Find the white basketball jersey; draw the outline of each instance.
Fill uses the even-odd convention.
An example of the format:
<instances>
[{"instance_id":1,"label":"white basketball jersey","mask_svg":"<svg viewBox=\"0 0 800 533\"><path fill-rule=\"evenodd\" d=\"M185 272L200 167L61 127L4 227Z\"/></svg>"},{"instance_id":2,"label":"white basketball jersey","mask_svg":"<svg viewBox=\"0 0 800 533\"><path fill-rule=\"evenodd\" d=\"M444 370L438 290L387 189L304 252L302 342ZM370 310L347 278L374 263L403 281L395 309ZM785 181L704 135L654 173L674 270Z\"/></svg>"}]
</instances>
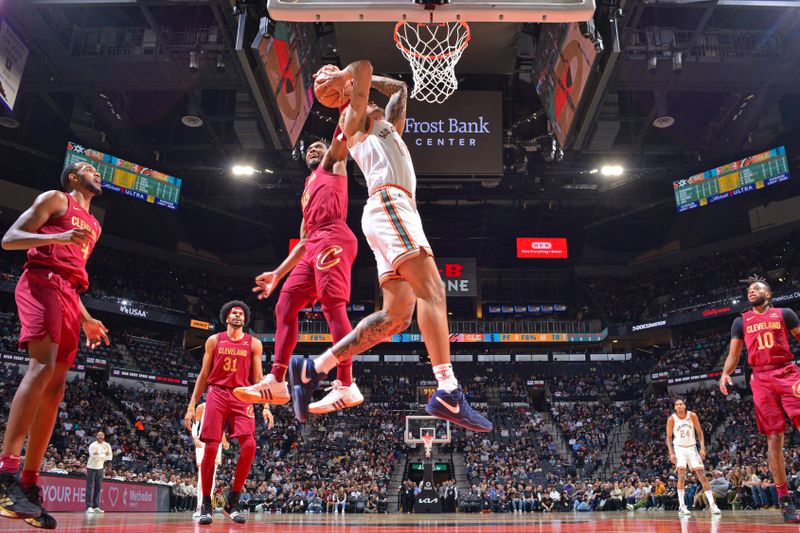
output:
<instances>
[{"instance_id":1,"label":"white basketball jersey","mask_svg":"<svg viewBox=\"0 0 800 533\"><path fill-rule=\"evenodd\" d=\"M192 424L192 436L199 439L202 428L202 419L198 419L197 416Z\"/></svg>"},{"instance_id":2,"label":"white basketball jersey","mask_svg":"<svg viewBox=\"0 0 800 533\"><path fill-rule=\"evenodd\" d=\"M199 439L202 429L202 425L204 420L204 416L199 419L196 418L192 425L192 433L193 437ZM198 464L202 462L203 457L205 448L199 448L195 447L197 463ZM222 450L222 446L220 445L217 451L217 456L215 460L216 464L221 464Z\"/></svg>"},{"instance_id":3,"label":"white basketball jersey","mask_svg":"<svg viewBox=\"0 0 800 533\"><path fill-rule=\"evenodd\" d=\"M393 185L401 187L414 197L416 186L416 177L409 151L402 138L390 122L383 120L370 120L371 126L369 131L361 141L349 148L350 153L364 174L368 190L370 195L380 187L387 185Z\"/></svg>"},{"instance_id":4,"label":"white basketball jersey","mask_svg":"<svg viewBox=\"0 0 800 533\"><path fill-rule=\"evenodd\" d=\"M671 415L674 421L673 434L673 443L675 446L686 447L696 447L695 429L690 416L691 412L687 411L685 418L681 419L674 413Z\"/></svg>"}]
</instances>

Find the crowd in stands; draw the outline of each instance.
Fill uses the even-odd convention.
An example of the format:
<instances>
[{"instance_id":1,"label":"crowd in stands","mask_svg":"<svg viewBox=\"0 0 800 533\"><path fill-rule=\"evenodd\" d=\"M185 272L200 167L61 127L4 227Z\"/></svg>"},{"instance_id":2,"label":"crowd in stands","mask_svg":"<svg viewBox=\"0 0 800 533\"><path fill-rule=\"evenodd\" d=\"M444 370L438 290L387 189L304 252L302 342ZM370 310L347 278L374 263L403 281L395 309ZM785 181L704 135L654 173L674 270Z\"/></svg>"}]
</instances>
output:
<instances>
[{"instance_id":1,"label":"crowd in stands","mask_svg":"<svg viewBox=\"0 0 800 533\"><path fill-rule=\"evenodd\" d=\"M548 416L521 405L491 404L485 407L496 428L486 435L467 434L455 428L450 451L463 455L469 487L457 495L458 509L468 512L538 512L676 508L675 472L665 452L664 426L673 409L673 397L655 396L646 400L613 404L570 400L551 403L548 414L554 425L547 428ZM416 382L381 372L369 377L357 375L365 390L384 391L386 403L366 403L359 407L316 419L305 428L297 424L289 407L275 407L276 428L267 430L259 419L258 452L243 502L254 512L382 512L396 510L397 493L390 493L389 479L406 449L402 441L404 402L413 394ZM56 474L80 475L84 472L88 445L97 430L104 431L115 455L105 475L115 479L172 485L174 510L192 509L196 498L193 442L181 424L187 394L141 387L134 390L78 378L68 385L43 470ZM766 444L753 425L751 399L735 392L724 398L713 388L686 394L687 407L698 414L705 432L709 473L714 479L722 507L747 509L774 505L774 484L766 467ZM15 365L0 365L0 402L8 406L19 378ZM218 476L220 495L226 494L238 451L235 440L225 454ZM792 469L794 488L800 478L800 439L796 433L787 434L787 463ZM609 447L609 436L627 420L630 435L616 457L601 453ZM691 480L687 491L689 504L701 509L705 504ZM487 397L479 381L470 384L476 396ZM727 425L721 436L714 432L724 420ZM6 410L0 411L0 424L5 425Z\"/></svg>"},{"instance_id":2,"label":"crowd in stands","mask_svg":"<svg viewBox=\"0 0 800 533\"><path fill-rule=\"evenodd\" d=\"M690 336L677 343L662 356L652 371L656 372L668 370L672 373L681 374L706 371L720 368L727 354L730 341L730 330L727 329L716 334L711 334L704 336Z\"/></svg>"},{"instance_id":3,"label":"crowd in stands","mask_svg":"<svg viewBox=\"0 0 800 533\"><path fill-rule=\"evenodd\" d=\"M616 426L620 425L630 416L631 410L629 405L618 406L591 402L581 402L579 403L554 403L551 408L551 415L574 457L573 463L576 469L582 469L585 475L590 474L604 464L600 453L607 448L609 434Z\"/></svg>"},{"instance_id":4,"label":"crowd in stands","mask_svg":"<svg viewBox=\"0 0 800 533\"><path fill-rule=\"evenodd\" d=\"M384 512L388 510L388 482L402 449L402 414L377 407L359 407L318 419L304 432L295 421L290 407L273 407L276 424L272 431L260 426L257 432L258 450L248 485L248 497L244 500L248 507L269 512L325 512L337 495L345 494L341 510L348 512ZM183 425L187 394L153 389L109 386L86 379L75 379L68 386L42 470L53 474L80 475L85 474L88 446L98 430L104 431L114 456L106 472L107 477L119 480L160 483L173 486L173 507L177 510L192 509L196 496L194 443ZM0 365L0 404L9 405L20 377L14 365ZM218 492L224 496L232 479L238 447L234 439L218 473ZM7 412L0 409L0 423L4 428Z\"/></svg>"},{"instance_id":5,"label":"crowd in stands","mask_svg":"<svg viewBox=\"0 0 800 533\"><path fill-rule=\"evenodd\" d=\"M642 373L630 374L624 373L622 374L604 376L604 386L611 400L618 401L634 400L641 397L642 392L646 386L646 379Z\"/></svg>"},{"instance_id":6,"label":"crowd in stands","mask_svg":"<svg viewBox=\"0 0 800 533\"><path fill-rule=\"evenodd\" d=\"M482 495L510 484L536 485L556 480L562 475L566 467L557 453L555 444L551 435L542 429L544 420L542 415L531 411L525 407L507 407L493 409L488 413L496 429L488 434L468 436L460 432L456 433L453 446L456 453L463 453L466 467L466 475L470 484L477 487Z\"/></svg>"},{"instance_id":7,"label":"crowd in stands","mask_svg":"<svg viewBox=\"0 0 800 533\"><path fill-rule=\"evenodd\" d=\"M595 299L612 322L629 324L674 313L688 312L700 307L730 304L732 300L741 300L745 295L745 285L739 281L754 273L765 274L769 273L768 280L774 292L778 294L797 290L800 283L798 234L795 232L782 238L764 241L749 246L723 251L716 251L688 261L655 269L645 269L632 275L602 276L586 279L587 284Z\"/></svg>"},{"instance_id":8,"label":"crowd in stands","mask_svg":"<svg viewBox=\"0 0 800 533\"><path fill-rule=\"evenodd\" d=\"M114 367L140 370L170 376L185 377L187 372L195 372L199 370L202 353L198 350L193 352L185 350L179 345L181 335L176 333L170 341L165 341L121 333L113 328L109 333L112 343L108 346L103 344L92 350L88 349L83 342L79 344L76 360L80 362L86 362L88 358L101 359ZM8 306L0 306L0 350L10 352L19 352L18 343L20 326L16 313Z\"/></svg>"},{"instance_id":9,"label":"crowd in stands","mask_svg":"<svg viewBox=\"0 0 800 533\"><path fill-rule=\"evenodd\" d=\"M604 387L602 378L598 376L559 376L550 382L551 391L554 401L579 400L597 400L600 392Z\"/></svg>"}]
</instances>

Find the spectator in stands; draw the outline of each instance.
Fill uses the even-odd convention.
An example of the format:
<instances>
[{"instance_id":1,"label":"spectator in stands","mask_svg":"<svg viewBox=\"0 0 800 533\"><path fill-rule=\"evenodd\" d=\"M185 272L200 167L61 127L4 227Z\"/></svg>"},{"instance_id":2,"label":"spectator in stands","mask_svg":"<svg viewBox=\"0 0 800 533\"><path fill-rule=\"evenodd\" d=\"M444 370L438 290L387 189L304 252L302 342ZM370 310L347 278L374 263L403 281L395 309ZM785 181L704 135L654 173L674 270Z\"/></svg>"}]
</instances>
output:
<instances>
[{"instance_id":1,"label":"spectator in stands","mask_svg":"<svg viewBox=\"0 0 800 533\"><path fill-rule=\"evenodd\" d=\"M343 487L339 487L339 489L336 494L335 512L337 515L341 508L341 513L345 515L347 500L347 494Z\"/></svg>"}]
</instances>

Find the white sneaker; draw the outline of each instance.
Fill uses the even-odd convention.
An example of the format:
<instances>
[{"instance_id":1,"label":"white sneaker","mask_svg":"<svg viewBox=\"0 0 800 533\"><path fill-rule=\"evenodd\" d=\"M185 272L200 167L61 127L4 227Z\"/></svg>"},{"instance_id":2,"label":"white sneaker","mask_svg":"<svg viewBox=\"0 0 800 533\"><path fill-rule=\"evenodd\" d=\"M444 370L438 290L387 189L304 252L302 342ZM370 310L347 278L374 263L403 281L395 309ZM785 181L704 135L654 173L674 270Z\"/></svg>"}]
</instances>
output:
<instances>
[{"instance_id":1,"label":"white sneaker","mask_svg":"<svg viewBox=\"0 0 800 533\"><path fill-rule=\"evenodd\" d=\"M87 508L85 512L87 514L91 514L95 513L95 512L94 508L90 508L92 507L88 508Z\"/></svg>"},{"instance_id":2,"label":"white sneaker","mask_svg":"<svg viewBox=\"0 0 800 533\"><path fill-rule=\"evenodd\" d=\"M687 507L680 507L679 512L680 515L684 515L688 516L691 515L691 511L689 511Z\"/></svg>"},{"instance_id":3,"label":"white sneaker","mask_svg":"<svg viewBox=\"0 0 800 533\"><path fill-rule=\"evenodd\" d=\"M348 386L343 386L340 380L334 380L330 387L326 388L325 391L330 391L322 400L309 404L309 413L320 414L329 413L334 411L357 406L363 402L364 398L357 386L355 382Z\"/></svg>"},{"instance_id":4,"label":"white sneaker","mask_svg":"<svg viewBox=\"0 0 800 533\"><path fill-rule=\"evenodd\" d=\"M241 401L248 403L264 403L280 405L288 403L290 398L287 381L278 382L273 374L268 374L259 383L246 387L238 387L233 390L234 396Z\"/></svg>"},{"instance_id":5,"label":"white sneaker","mask_svg":"<svg viewBox=\"0 0 800 533\"><path fill-rule=\"evenodd\" d=\"M714 515L720 515L722 514L721 511L718 506L714 505L716 506L711 507L710 512Z\"/></svg>"},{"instance_id":6,"label":"white sneaker","mask_svg":"<svg viewBox=\"0 0 800 533\"><path fill-rule=\"evenodd\" d=\"M95 513L104 513L105 511L99 508L100 507L95 507L94 510Z\"/></svg>"},{"instance_id":7,"label":"white sneaker","mask_svg":"<svg viewBox=\"0 0 800 533\"><path fill-rule=\"evenodd\" d=\"M193 513L192 518L196 520L197 519L199 519L201 515L201 511L198 510Z\"/></svg>"}]
</instances>

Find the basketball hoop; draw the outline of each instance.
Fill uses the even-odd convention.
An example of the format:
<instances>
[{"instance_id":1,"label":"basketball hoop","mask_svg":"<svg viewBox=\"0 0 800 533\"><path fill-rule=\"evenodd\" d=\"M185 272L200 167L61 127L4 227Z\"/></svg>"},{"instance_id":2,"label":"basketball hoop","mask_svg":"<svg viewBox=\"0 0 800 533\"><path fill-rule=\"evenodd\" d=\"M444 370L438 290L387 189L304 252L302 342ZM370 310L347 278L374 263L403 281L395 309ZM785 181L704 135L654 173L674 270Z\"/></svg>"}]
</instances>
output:
<instances>
[{"instance_id":1,"label":"basketball hoop","mask_svg":"<svg viewBox=\"0 0 800 533\"><path fill-rule=\"evenodd\" d=\"M426 433L421 436L425 450L425 454L426 458L430 458L431 456L434 436L433 433Z\"/></svg>"},{"instance_id":2,"label":"basketball hoop","mask_svg":"<svg viewBox=\"0 0 800 533\"><path fill-rule=\"evenodd\" d=\"M402 20L395 25L394 38L397 47L409 62L412 69L414 85L411 97L423 102L434 103L442 103L457 89L458 83L454 69L471 38L470 28L466 22L419 23Z\"/></svg>"}]
</instances>

